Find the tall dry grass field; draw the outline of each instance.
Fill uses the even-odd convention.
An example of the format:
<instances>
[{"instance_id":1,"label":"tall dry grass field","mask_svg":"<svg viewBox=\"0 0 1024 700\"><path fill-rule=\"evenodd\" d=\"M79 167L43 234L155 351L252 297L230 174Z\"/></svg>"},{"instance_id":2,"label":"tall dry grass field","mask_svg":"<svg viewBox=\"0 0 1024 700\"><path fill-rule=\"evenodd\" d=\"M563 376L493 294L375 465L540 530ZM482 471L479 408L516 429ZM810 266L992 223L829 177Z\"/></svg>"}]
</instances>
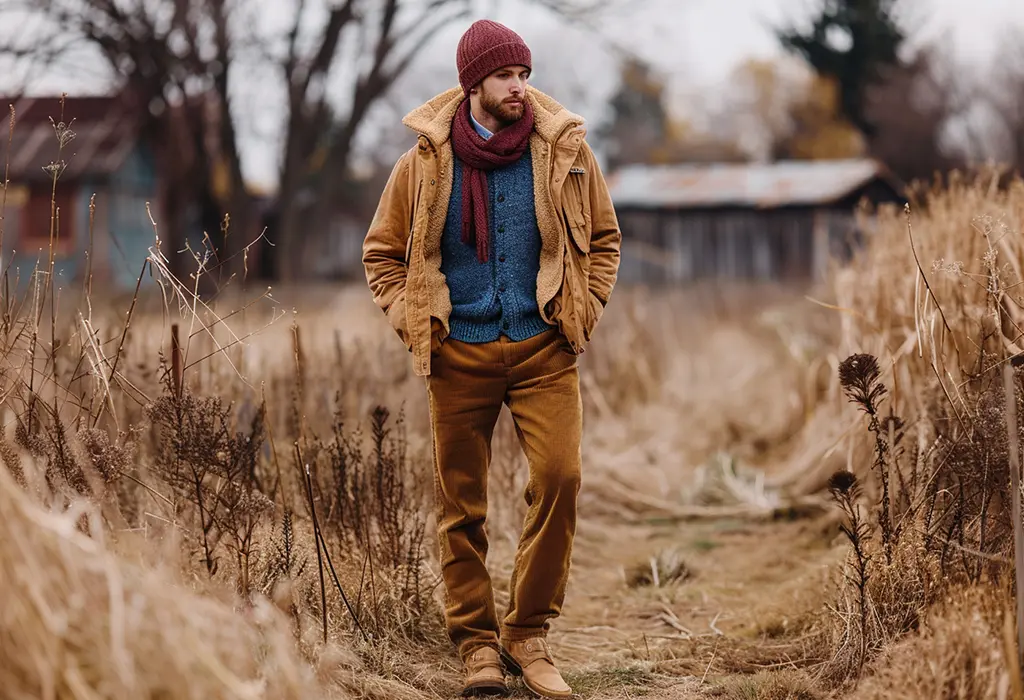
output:
<instances>
[{"instance_id":1,"label":"tall dry grass field","mask_svg":"<svg viewBox=\"0 0 1024 700\"><path fill-rule=\"evenodd\" d=\"M1013 397L1004 392L1003 368L1020 354L1024 330L1024 239L1020 230L1024 211L1024 182L984 172L972 178L955 178L946 189L927 191L903 211L883 211L866 250L852 266L833 275L829 292L842 322L836 356L843 358L836 372L844 408L823 404L819 421L829 414L846 433L825 451L817 469L784 475L790 483L812 484L831 473L826 487L844 514L843 531L852 546L835 599L829 604L822 633L829 650L817 670L823 686L859 697L1021 698L1013 585L1014 528L1006 408L1011 401L1020 417L1023 395L1019 370L1013 370Z\"/></svg>"},{"instance_id":2,"label":"tall dry grass field","mask_svg":"<svg viewBox=\"0 0 1024 700\"><path fill-rule=\"evenodd\" d=\"M587 420L579 545L564 626L555 632L557 648L581 697L823 697L1020 698L1012 615L1012 526L1000 368L1020 345L1023 185L998 190L982 179L930 194L905 212L882 212L862 255L808 295L765 286L617 290L590 349L579 359ZM460 669L444 634L433 529L431 451L423 383L363 284L264 291L239 278L217 287L219 260L200 251L188 281L171 275L155 235L138 291L123 297L101 294L87 275L71 288L56 286L52 253L20 284L4 269L0 315L0 510L5 536L0 542L0 689L13 698L448 698L459 692ZM506 413L496 434L488 526L498 604L508 599L507 580L522 519L527 470ZM719 582L688 566L696 554L669 548L635 562L655 528L682 542L694 531L726 531L738 532ZM825 552L830 584L786 581L765 551L765 540L781 552ZM805 602L749 639L738 622L746 609L764 607L773 597ZM711 604L723 606L698 634L684 614ZM810 522L799 538L779 539L778 521ZM731 579L750 576L772 584L755 595ZM65 127L54 130L57 161L74 134ZM61 213L54 208L49 238L55 250Z\"/></svg>"}]
</instances>

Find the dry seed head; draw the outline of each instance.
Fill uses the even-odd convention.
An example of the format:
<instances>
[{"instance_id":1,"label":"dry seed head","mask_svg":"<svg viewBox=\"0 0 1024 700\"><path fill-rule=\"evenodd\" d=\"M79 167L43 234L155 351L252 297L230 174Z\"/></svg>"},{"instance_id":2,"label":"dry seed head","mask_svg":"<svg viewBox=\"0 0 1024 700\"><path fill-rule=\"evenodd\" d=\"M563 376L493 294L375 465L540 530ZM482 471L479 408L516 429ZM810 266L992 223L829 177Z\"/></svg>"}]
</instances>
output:
<instances>
[{"instance_id":1,"label":"dry seed head","mask_svg":"<svg viewBox=\"0 0 1024 700\"><path fill-rule=\"evenodd\" d=\"M876 358L870 354L859 353L850 356L841 363L839 370L841 383L845 387L852 387L858 385L867 385L877 380L880 374Z\"/></svg>"},{"instance_id":2,"label":"dry seed head","mask_svg":"<svg viewBox=\"0 0 1024 700\"><path fill-rule=\"evenodd\" d=\"M135 453L135 446L133 437L128 438L123 445L111 441L108 433L104 430L93 428L85 428L79 432L78 436L85 447L92 466L101 474L105 482L109 482L121 475L131 470L134 463Z\"/></svg>"},{"instance_id":3,"label":"dry seed head","mask_svg":"<svg viewBox=\"0 0 1024 700\"><path fill-rule=\"evenodd\" d=\"M275 505L268 497L261 492L254 490L246 489L242 489L238 495L238 499L234 506L235 512L240 515L244 515L261 516L274 510Z\"/></svg>"},{"instance_id":4,"label":"dry seed head","mask_svg":"<svg viewBox=\"0 0 1024 700\"><path fill-rule=\"evenodd\" d=\"M847 494L857 486L858 480L854 473L846 470L839 470L830 477L828 483L828 487L831 492L838 494Z\"/></svg>"},{"instance_id":5,"label":"dry seed head","mask_svg":"<svg viewBox=\"0 0 1024 700\"><path fill-rule=\"evenodd\" d=\"M25 481L24 472L20 455L17 450L0 434L0 461L11 473L15 478L19 484L24 485Z\"/></svg>"},{"instance_id":6,"label":"dry seed head","mask_svg":"<svg viewBox=\"0 0 1024 700\"><path fill-rule=\"evenodd\" d=\"M850 356L843 360L839 367L839 378L844 391L851 400L861 405L868 414L876 414L878 401L886 394L886 387L879 383L880 372L877 359L870 354L858 353Z\"/></svg>"},{"instance_id":7,"label":"dry seed head","mask_svg":"<svg viewBox=\"0 0 1024 700\"><path fill-rule=\"evenodd\" d=\"M76 132L72 131L69 124L65 124L64 122L59 122L54 126L58 139L59 143L62 148L71 142L77 136Z\"/></svg>"},{"instance_id":8,"label":"dry seed head","mask_svg":"<svg viewBox=\"0 0 1024 700\"><path fill-rule=\"evenodd\" d=\"M45 438L37 433L30 433L23 423L19 422L15 428L15 439L16 443L26 449L32 456L39 457L43 457L47 455L49 446Z\"/></svg>"},{"instance_id":9,"label":"dry seed head","mask_svg":"<svg viewBox=\"0 0 1024 700\"><path fill-rule=\"evenodd\" d=\"M989 248L983 253L982 257L982 261L986 268L994 268L996 263L997 257L997 253L995 249Z\"/></svg>"},{"instance_id":10,"label":"dry seed head","mask_svg":"<svg viewBox=\"0 0 1024 700\"><path fill-rule=\"evenodd\" d=\"M964 263L961 261L955 261L947 263L944 258L939 258L932 263L932 272L942 272L956 276L961 276L965 273L964 268Z\"/></svg>"},{"instance_id":11,"label":"dry seed head","mask_svg":"<svg viewBox=\"0 0 1024 700\"><path fill-rule=\"evenodd\" d=\"M57 162L52 162L48 165L42 167L43 171L52 178L59 178L66 168L66 163L62 160Z\"/></svg>"}]
</instances>

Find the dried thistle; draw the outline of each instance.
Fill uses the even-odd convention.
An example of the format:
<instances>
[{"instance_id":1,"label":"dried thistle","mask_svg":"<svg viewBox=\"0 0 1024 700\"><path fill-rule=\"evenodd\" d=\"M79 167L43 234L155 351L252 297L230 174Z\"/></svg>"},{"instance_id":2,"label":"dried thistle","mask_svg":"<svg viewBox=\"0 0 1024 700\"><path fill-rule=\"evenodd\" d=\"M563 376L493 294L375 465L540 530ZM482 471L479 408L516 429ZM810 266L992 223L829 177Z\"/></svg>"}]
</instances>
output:
<instances>
[{"instance_id":1,"label":"dried thistle","mask_svg":"<svg viewBox=\"0 0 1024 700\"><path fill-rule=\"evenodd\" d=\"M849 356L839 365L839 379L844 391L851 401L857 404L868 414L873 416L878 413L878 404L887 392L886 387L879 382L880 372L877 360L873 355L860 353Z\"/></svg>"},{"instance_id":2,"label":"dried thistle","mask_svg":"<svg viewBox=\"0 0 1024 700\"><path fill-rule=\"evenodd\" d=\"M842 470L831 475L828 484L829 493L846 516L846 521L840 525L840 529L851 543L854 555L853 574L847 574L847 578L857 588L861 638L861 648L859 658L859 665L863 665L866 655L866 640L868 616L867 586L869 579L869 564L871 557L867 550L867 543L870 538L870 529L860 513L858 502L862 495L859 481L853 472Z\"/></svg>"},{"instance_id":3,"label":"dried thistle","mask_svg":"<svg viewBox=\"0 0 1024 700\"><path fill-rule=\"evenodd\" d=\"M848 494L854 489L858 487L858 481L855 474L849 471L841 470L833 474L828 481L828 490L832 493L834 498Z\"/></svg>"},{"instance_id":4,"label":"dried thistle","mask_svg":"<svg viewBox=\"0 0 1024 700\"><path fill-rule=\"evenodd\" d=\"M874 466L882 486L880 518L882 541L887 560L891 565L894 534L890 500L890 472L899 470L894 449L903 436L903 420L893 413L891 404L887 416L881 416L879 404L888 392L885 385L880 382L880 371L877 359L869 354L860 353L849 356L840 364L839 373L840 383L849 399L860 407L869 417L868 429L874 436L875 455Z\"/></svg>"}]
</instances>

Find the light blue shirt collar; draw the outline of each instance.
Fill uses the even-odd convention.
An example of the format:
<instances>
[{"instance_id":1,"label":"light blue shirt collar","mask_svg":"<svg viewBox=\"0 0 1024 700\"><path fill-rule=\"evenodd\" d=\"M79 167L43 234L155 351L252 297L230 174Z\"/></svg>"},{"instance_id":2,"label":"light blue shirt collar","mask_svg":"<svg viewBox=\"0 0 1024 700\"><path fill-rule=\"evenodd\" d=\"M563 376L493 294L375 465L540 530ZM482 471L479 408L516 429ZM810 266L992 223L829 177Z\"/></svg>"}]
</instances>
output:
<instances>
[{"instance_id":1,"label":"light blue shirt collar","mask_svg":"<svg viewBox=\"0 0 1024 700\"><path fill-rule=\"evenodd\" d=\"M490 139L493 135L493 133L479 123L472 114L470 111L470 116L472 124L481 137L486 140Z\"/></svg>"}]
</instances>

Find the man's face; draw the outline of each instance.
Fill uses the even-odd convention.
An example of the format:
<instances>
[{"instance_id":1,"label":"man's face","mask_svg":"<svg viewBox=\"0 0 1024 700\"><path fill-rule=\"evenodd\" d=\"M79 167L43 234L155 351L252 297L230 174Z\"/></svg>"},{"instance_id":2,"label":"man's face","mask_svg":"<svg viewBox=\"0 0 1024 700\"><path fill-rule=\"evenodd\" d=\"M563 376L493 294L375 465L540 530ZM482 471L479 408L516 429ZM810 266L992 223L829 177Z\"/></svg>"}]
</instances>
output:
<instances>
[{"instance_id":1,"label":"man's face","mask_svg":"<svg viewBox=\"0 0 1024 700\"><path fill-rule=\"evenodd\" d=\"M524 114L525 91L530 74L530 70L523 66L506 66L494 72L482 81L479 87L479 93L480 103L484 110L505 126L518 121Z\"/></svg>"}]
</instances>

